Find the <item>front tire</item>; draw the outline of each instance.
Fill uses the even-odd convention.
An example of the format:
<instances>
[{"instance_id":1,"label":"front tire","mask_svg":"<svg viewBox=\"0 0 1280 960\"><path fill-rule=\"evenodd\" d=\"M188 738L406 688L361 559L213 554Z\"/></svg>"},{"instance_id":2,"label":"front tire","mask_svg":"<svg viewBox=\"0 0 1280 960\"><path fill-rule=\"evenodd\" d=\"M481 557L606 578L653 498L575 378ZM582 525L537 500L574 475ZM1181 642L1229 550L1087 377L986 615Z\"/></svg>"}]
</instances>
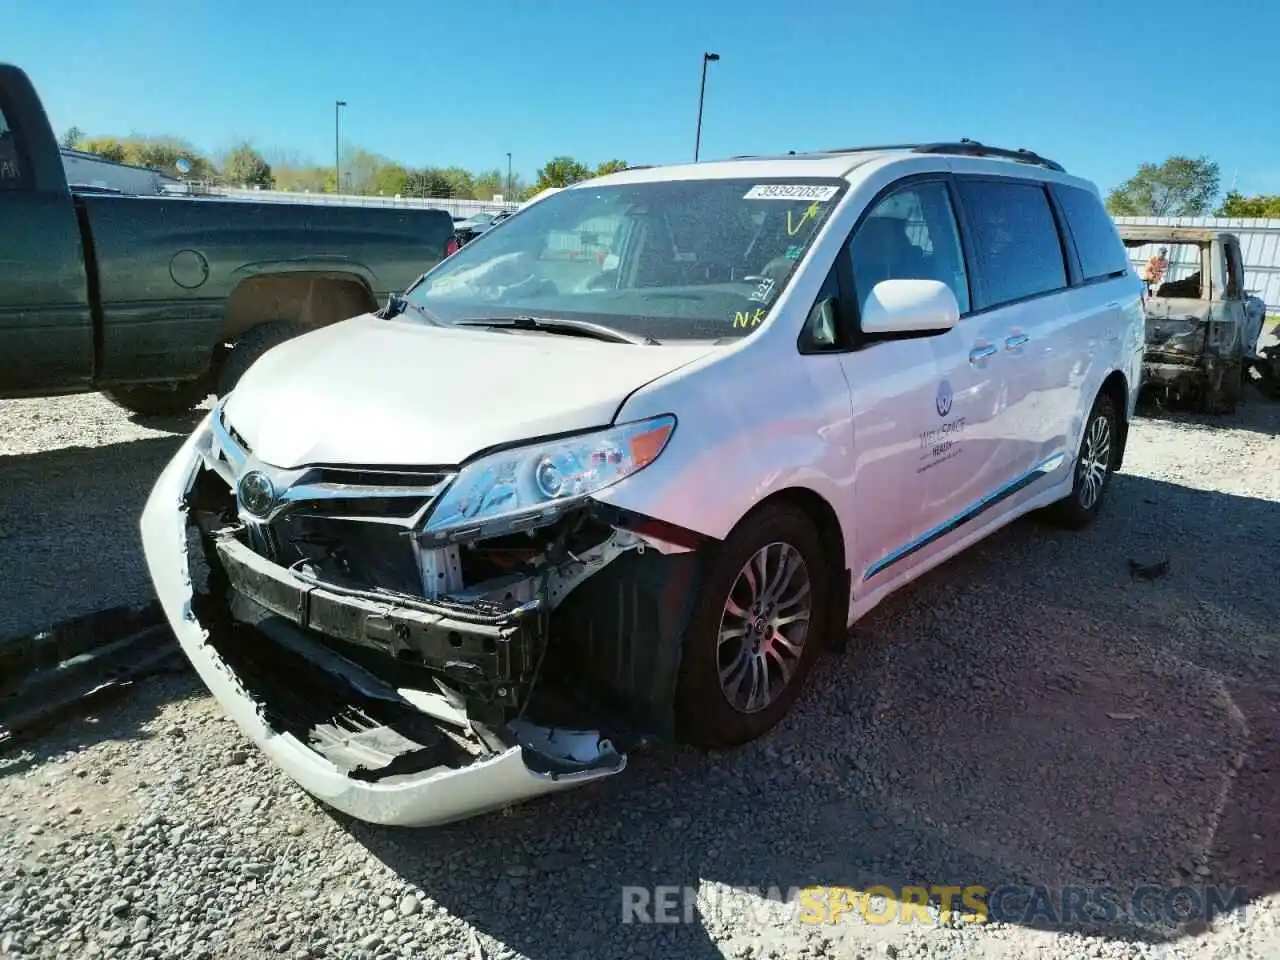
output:
<instances>
[{"instance_id":1,"label":"front tire","mask_svg":"<svg viewBox=\"0 0 1280 960\"><path fill-rule=\"evenodd\" d=\"M274 347L307 332L307 328L297 323L286 321L263 323L246 331L235 343L223 361L218 372L216 390L219 397L224 397L232 391L244 374L261 356Z\"/></svg>"},{"instance_id":2,"label":"front tire","mask_svg":"<svg viewBox=\"0 0 1280 960\"><path fill-rule=\"evenodd\" d=\"M1119 429L1119 415L1114 401L1108 393L1102 392L1097 396L1085 425L1073 470L1072 494L1052 506L1049 514L1058 524L1068 529L1081 530L1093 524L1099 514L1112 478L1120 436Z\"/></svg>"},{"instance_id":3,"label":"front tire","mask_svg":"<svg viewBox=\"0 0 1280 960\"><path fill-rule=\"evenodd\" d=\"M685 642L676 695L678 724L682 739L699 747L724 748L741 745L767 733L791 710L824 643L830 606L831 570L814 524L801 509L786 503L772 503L747 516L718 548L710 560L702 591Z\"/></svg>"},{"instance_id":4,"label":"front tire","mask_svg":"<svg viewBox=\"0 0 1280 960\"><path fill-rule=\"evenodd\" d=\"M104 394L115 404L141 416L168 416L182 414L194 408L206 399L210 392L207 380L203 378L195 381L186 381L170 383L123 385L104 390Z\"/></svg>"}]
</instances>

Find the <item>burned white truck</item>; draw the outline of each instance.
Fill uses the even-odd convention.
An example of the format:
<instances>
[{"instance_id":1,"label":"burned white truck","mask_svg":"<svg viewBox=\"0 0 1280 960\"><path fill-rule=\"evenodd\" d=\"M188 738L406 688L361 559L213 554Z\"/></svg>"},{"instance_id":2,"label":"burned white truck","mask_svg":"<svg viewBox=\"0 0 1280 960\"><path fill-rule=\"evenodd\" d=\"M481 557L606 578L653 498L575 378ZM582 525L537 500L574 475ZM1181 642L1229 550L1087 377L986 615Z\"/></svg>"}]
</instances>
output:
<instances>
[{"instance_id":1,"label":"burned white truck","mask_svg":"<svg viewBox=\"0 0 1280 960\"><path fill-rule=\"evenodd\" d=\"M1146 346L1142 381L1175 401L1191 403L1210 413L1230 413L1236 409L1249 367L1258 362L1257 347L1265 317L1265 303L1245 290L1243 259L1237 235L1209 228L1119 225L1119 232L1132 260L1142 263L1137 272L1145 283Z\"/></svg>"}]
</instances>

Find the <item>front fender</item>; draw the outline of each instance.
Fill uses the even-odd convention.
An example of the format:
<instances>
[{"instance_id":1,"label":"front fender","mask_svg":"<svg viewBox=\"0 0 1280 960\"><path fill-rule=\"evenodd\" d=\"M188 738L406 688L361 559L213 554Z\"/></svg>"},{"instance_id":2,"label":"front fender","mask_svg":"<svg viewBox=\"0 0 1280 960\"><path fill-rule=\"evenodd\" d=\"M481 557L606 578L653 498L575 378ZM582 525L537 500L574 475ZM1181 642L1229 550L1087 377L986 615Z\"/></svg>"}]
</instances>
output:
<instances>
[{"instance_id":1,"label":"front fender","mask_svg":"<svg viewBox=\"0 0 1280 960\"><path fill-rule=\"evenodd\" d=\"M647 386L628 399L617 417L622 422L674 411L678 425L664 453L645 470L596 496L600 501L677 525L715 539L724 539L745 514L772 494L795 486L814 492L829 503L847 530L847 509L852 497L853 429L851 396L837 356L765 358L752 349L696 362Z\"/></svg>"}]
</instances>

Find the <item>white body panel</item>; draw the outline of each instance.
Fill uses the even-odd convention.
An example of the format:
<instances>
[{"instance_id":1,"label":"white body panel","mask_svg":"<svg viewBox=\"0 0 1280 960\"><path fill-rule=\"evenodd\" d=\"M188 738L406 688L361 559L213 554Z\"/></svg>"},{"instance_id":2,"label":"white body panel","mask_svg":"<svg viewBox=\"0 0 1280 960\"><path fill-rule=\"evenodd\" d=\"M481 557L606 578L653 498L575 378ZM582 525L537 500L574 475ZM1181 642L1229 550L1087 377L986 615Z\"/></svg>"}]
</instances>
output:
<instances>
[{"instance_id":1,"label":"white body panel","mask_svg":"<svg viewBox=\"0 0 1280 960\"><path fill-rule=\"evenodd\" d=\"M981 174L1094 189L1086 183L1043 166L909 153L872 153L632 170L565 189L669 179L844 177L849 186L758 327L735 343L638 346L524 332L434 328L406 319L355 318L272 349L244 377L226 405L228 420L263 462L286 469L316 464L453 466L492 448L673 413L678 424L656 461L595 495L593 499L721 540L762 500L787 489L822 498L837 520L850 582L849 622L856 620L892 591L1024 513L1069 495L1083 424L1105 380L1116 372L1124 378L1125 416L1132 415L1140 380L1144 333L1138 280L1131 274L965 315L949 331L904 335L840 351L804 353L797 346L808 317L859 219L886 189L913 175ZM298 742L273 734L209 648L190 611L179 502L209 431L203 424L165 472L149 500L142 525L148 564L170 622L203 679L246 734L307 789L336 806L385 823L438 823L605 775L598 772L551 780L525 768L515 751L453 773L419 775L387 787L355 784Z\"/></svg>"},{"instance_id":2,"label":"white body panel","mask_svg":"<svg viewBox=\"0 0 1280 960\"><path fill-rule=\"evenodd\" d=\"M492 446L608 425L629 391L714 349L708 346L656 348L555 336L496 333L491 330L431 327L404 316L389 321L366 315L323 328L281 344L247 372L227 402L227 416L262 461L277 467L292 468L308 464L454 464Z\"/></svg>"}]
</instances>

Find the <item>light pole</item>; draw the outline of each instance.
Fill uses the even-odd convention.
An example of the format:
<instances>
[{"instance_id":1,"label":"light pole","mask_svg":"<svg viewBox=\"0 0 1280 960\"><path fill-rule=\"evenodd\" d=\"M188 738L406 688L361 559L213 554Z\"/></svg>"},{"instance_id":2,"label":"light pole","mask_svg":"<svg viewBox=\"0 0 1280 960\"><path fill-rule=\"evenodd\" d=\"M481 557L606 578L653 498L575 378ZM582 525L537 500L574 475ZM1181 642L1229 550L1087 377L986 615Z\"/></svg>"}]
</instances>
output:
<instances>
[{"instance_id":1,"label":"light pole","mask_svg":"<svg viewBox=\"0 0 1280 960\"><path fill-rule=\"evenodd\" d=\"M716 53L704 52L702 64L702 71L698 110L697 131L695 143L695 152L694 159L697 163L699 156L702 120L707 70L707 65L711 62L717 62L721 57Z\"/></svg>"},{"instance_id":2,"label":"light pole","mask_svg":"<svg viewBox=\"0 0 1280 960\"><path fill-rule=\"evenodd\" d=\"M347 106L347 101L337 100L335 102L335 193L341 192L340 155L340 108Z\"/></svg>"},{"instance_id":3,"label":"light pole","mask_svg":"<svg viewBox=\"0 0 1280 960\"><path fill-rule=\"evenodd\" d=\"M509 202L512 198L513 189L512 170L512 156L511 152L507 152L506 154L508 161L507 183L506 194L506 198Z\"/></svg>"}]
</instances>

